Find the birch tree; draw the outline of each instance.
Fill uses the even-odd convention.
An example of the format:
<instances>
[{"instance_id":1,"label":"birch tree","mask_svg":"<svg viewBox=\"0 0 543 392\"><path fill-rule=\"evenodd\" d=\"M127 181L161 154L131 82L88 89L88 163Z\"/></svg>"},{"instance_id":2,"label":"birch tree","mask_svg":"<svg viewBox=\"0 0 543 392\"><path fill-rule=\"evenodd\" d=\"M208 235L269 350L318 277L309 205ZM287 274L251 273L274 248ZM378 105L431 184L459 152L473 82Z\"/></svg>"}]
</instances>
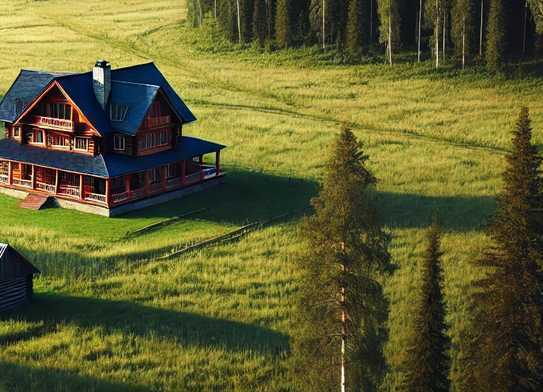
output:
<instances>
[{"instance_id":1,"label":"birch tree","mask_svg":"<svg viewBox=\"0 0 543 392\"><path fill-rule=\"evenodd\" d=\"M453 4L452 13L452 40L456 57L460 60L463 70L468 63L473 61L477 50L477 16L478 4L476 0L455 0Z\"/></svg>"},{"instance_id":2,"label":"birch tree","mask_svg":"<svg viewBox=\"0 0 543 392\"><path fill-rule=\"evenodd\" d=\"M393 52L396 50L400 43L400 23L399 0L378 0L378 8L380 20L380 42L386 46L386 54L388 62L391 66L393 63Z\"/></svg>"}]
</instances>

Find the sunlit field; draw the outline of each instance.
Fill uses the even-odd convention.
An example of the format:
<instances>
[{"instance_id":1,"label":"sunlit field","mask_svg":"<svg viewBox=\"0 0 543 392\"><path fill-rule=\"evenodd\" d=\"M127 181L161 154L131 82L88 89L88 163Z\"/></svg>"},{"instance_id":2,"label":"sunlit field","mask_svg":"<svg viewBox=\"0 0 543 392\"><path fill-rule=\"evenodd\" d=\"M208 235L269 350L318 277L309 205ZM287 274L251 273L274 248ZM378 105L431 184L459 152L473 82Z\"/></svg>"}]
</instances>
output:
<instances>
[{"instance_id":1,"label":"sunlit field","mask_svg":"<svg viewBox=\"0 0 543 392\"><path fill-rule=\"evenodd\" d=\"M529 75L489 76L475 72L435 71L430 64L338 66L327 62L325 54L314 60L314 49L273 53L239 50L212 39L212 29L197 32L184 25L185 11L182 0L80 1L39 1L5 0L0 3L0 70L0 95L7 90L21 68L67 71L88 71L99 57L109 60L114 68L154 60L199 119L184 132L228 145L221 158L227 173L226 183L207 192L111 220L68 210L48 209L37 212L17 209L18 200L0 195L0 241L12 243L43 272L35 282L36 298L32 305L0 320L0 390L289 390L288 368L292 299L298 285L293 261L300 250L299 217L316 193L323 170L327 147L343 123L349 125L363 142L373 171L379 179L377 201L385 224L394 237L391 250L397 269L385 286L390 305L390 335L385 354L393 369L405 345L411 305L419 283L418 266L424 247L424 231L433 213L438 213L444 228L446 297L453 340L460 333L468 310L464 299L471 280L480 274L469 264L487 244L482 231L493 208L511 130L521 105L530 106L537 144L543 143L543 81ZM155 259L178 247L231 231L247 223L264 220L289 212L295 217L244 237L241 241L161 261ZM206 207L205 211L151 233L129 237L133 231L160 220ZM384 386L392 390L402 375L392 371ZM458 349L453 344L451 355L457 359Z\"/></svg>"}]
</instances>

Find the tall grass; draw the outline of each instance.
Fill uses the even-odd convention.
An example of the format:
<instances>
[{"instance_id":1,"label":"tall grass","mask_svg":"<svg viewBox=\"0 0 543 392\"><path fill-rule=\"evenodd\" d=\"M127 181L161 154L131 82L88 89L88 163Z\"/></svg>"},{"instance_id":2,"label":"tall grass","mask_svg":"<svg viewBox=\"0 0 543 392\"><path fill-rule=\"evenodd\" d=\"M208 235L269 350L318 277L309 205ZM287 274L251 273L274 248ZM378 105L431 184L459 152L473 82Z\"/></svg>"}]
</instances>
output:
<instances>
[{"instance_id":1,"label":"tall grass","mask_svg":"<svg viewBox=\"0 0 543 392\"><path fill-rule=\"evenodd\" d=\"M3 1L0 5L0 50L11 55L0 58L0 94L5 92L21 67L55 70L88 71L98 57L110 60L114 67L154 60L200 119L184 132L227 144L222 159L228 172L226 185L208 192L112 220L71 211L53 209L35 212L18 209L16 200L0 196L0 240L12 242L44 272L36 282L37 300L31 307L0 322L0 378L8 390L225 390L286 390L289 385L286 375L292 299L297 284L292 262L300 250L296 220L251 235L238 243L218 247L166 262L149 261L174 246L217 235L247 223L306 208L322 175L327 146L343 122L349 124L364 144L373 171L379 179L377 198L384 222L393 235L392 256L398 268L385 287L390 303L390 338L385 351L393 370L406 343L411 304L419 284L419 262L423 249L423 232L435 210L440 214L445 232L443 241L446 302L452 338L458 337L467 309L465 298L471 281L481 274L469 263L485 247L484 224L492 212L504 156L509 147L509 133L521 104L531 107L536 143L543 142L542 80L533 77L515 78L446 70L436 73L430 64L400 64L392 68L379 64L340 67L314 48L283 52L243 51L209 39L209 31L195 31L182 24L186 13L183 2L169 0L104 2L96 0ZM208 206L208 211L153 233L127 240L125 234L167 217ZM401 375L391 371L385 385L393 390Z\"/></svg>"}]
</instances>

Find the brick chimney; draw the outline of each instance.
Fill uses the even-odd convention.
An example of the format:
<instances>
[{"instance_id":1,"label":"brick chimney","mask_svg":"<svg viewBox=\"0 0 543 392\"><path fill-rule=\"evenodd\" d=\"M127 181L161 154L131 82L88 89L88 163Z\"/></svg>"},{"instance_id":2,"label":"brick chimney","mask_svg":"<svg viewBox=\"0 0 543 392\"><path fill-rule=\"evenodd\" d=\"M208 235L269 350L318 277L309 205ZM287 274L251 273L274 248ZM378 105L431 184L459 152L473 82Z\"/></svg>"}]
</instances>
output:
<instances>
[{"instance_id":1,"label":"brick chimney","mask_svg":"<svg viewBox=\"0 0 543 392\"><path fill-rule=\"evenodd\" d=\"M93 89L97 100L103 109L106 110L106 108L111 90L111 67L109 63L105 60L98 60L95 65L93 69Z\"/></svg>"}]
</instances>

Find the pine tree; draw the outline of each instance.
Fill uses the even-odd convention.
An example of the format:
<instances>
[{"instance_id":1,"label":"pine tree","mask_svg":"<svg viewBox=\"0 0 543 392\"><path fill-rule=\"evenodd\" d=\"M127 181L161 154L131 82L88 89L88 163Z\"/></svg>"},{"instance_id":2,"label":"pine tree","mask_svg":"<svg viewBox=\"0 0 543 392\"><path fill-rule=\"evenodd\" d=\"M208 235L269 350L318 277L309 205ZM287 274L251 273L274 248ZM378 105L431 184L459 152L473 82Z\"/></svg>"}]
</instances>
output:
<instances>
[{"instance_id":1,"label":"pine tree","mask_svg":"<svg viewBox=\"0 0 543 392\"><path fill-rule=\"evenodd\" d=\"M349 0L348 5L347 27L345 40L346 42L345 47L350 56L354 58L359 57L364 47L367 45L368 39L366 30L367 28L364 17L367 17L364 11L365 1L361 0Z\"/></svg>"},{"instance_id":2,"label":"pine tree","mask_svg":"<svg viewBox=\"0 0 543 392\"><path fill-rule=\"evenodd\" d=\"M507 44L506 39L505 20L503 0L490 0L490 5L487 25L486 48L485 57L487 68L492 71L498 71L504 64Z\"/></svg>"},{"instance_id":3,"label":"pine tree","mask_svg":"<svg viewBox=\"0 0 543 392\"><path fill-rule=\"evenodd\" d=\"M276 39L277 43L280 48L288 48L291 44L291 24L292 22L290 12L290 0L276 0L276 19L275 23Z\"/></svg>"},{"instance_id":4,"label":"pine tree","mask_svg":"<svg viewBox=\"0 0 543 392\"><path fill-rule=\"evenodd\" d=\"M393 54L397 48L399 48L401 41L400 32L401 18L400 20L399 4L398 0L378 0L378 7L380 26L380 42L386 46L387 58L390 65L393 65Z\"/></svg>"},{"instance_id":5,"label":"pine tree","mask_svg":"<svg viewBox=\"0 0 543 392\"><path fill-rule=\"evenodd\" d=\"M268 27L267 24L267 9L265 0L254 0L253 25L253 36L259 43L260 47L264 46L266 40Z\"/></svg>"},{"instance_id":6,"label":"pine tree","mask_svg":"<svg viewBox=\"0 0 543 392\"><path fill-rule=\"evenodd\" d=\"M366 167L367 156L363 154L360 144L351 131L344 129L338 137L327 166L325 179L318 197L312 200L315 214L304 221L302 237L306 240L305 255L299 261L301 276L293 349L295 362L292 369L303 390L318 391L327 391L339 389L344 368L347 390L374 390L380 380L384 368L381 349L387 312L387 305L378 279L389 266L389 256L388 252L389 236L382 230L373 203L373 190L376 180Z\"/></svg>"},{"instance_id":7,"label":"pine tree","mask_svg":"<svg viewBox=\"0 0 543 392\"><path fill-rule=\"evenodd\" d=\"M487 275L476 283L474 299L478 309L474 334L477 338L477 357L473 371L477 378L480 390L497 391L543 391L543 298L540 291L543 286L543 202L541 166L541 158L531 140L532 133L527 109L523 109L513 135L513 148L507 159L507 165L503 176L504 188L498 199L497 213L489 232L495 246L483 256L478 265L487 268Z\"/></svg>"},{"instance_id":8,"label":"pine tree","mask_svg":"<svg viewBox=\"0 0 543 392\"><path fill-rule=\"evenodd\" d=\"M404 361L405 375L403 382L402 389L411 392L441 391L446 392L450 389L448 377L449 363L447 352L449 341L446 335L445 314L445 307L443 299L442 288L443 283L441 265L441 238L440 229L435 221L428 233L428 247L424 259L422 270L422 285L420 296L413 309L414 319L411 343L406 352L406 357Z\"/></svg>"}]
</instances>

